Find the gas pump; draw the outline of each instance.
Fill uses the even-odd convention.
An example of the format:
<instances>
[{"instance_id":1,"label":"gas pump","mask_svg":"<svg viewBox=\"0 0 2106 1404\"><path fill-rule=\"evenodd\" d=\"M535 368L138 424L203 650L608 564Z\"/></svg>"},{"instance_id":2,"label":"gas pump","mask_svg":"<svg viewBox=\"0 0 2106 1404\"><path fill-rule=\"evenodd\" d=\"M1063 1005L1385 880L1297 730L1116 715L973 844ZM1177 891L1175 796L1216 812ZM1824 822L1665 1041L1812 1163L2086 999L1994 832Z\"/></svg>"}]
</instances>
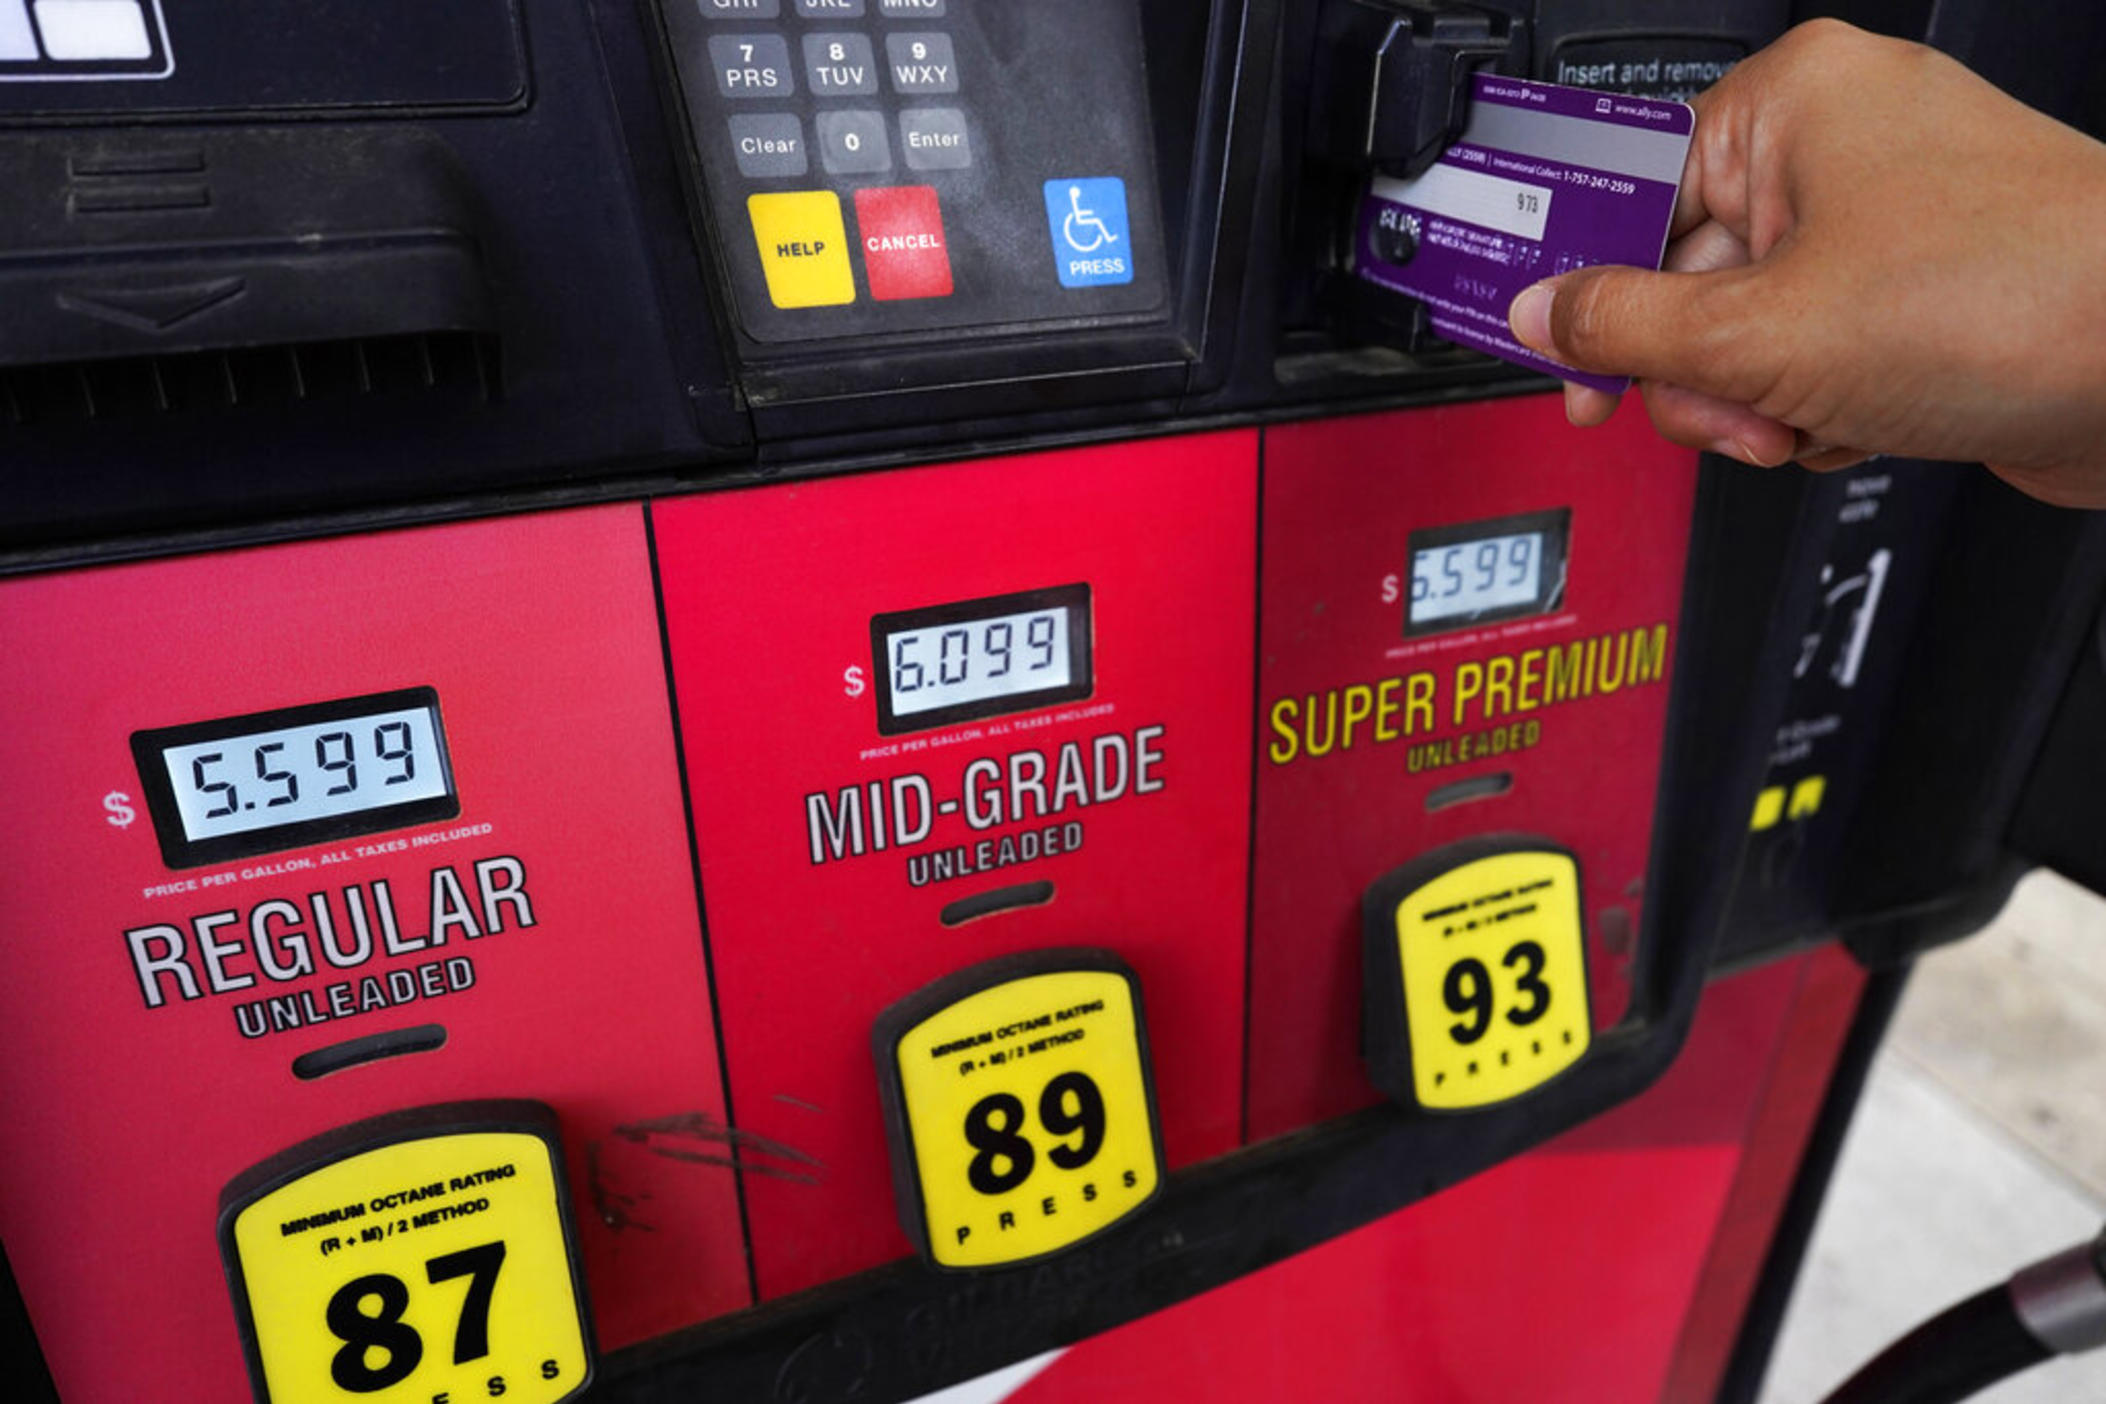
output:
<instances>
[{"instance_id":1,"label":"gas pump","mask_svg":"<svg viewBox=\"0 0 2106 1404\"><path fill-rule=\"evenodd\" d=\"M2106 570L2095 534L2062 518L2026 575L1996 565L2043 510L1873 467L1823 482L1739 473L1661 444L1636 417L1578 436L1537 378L1439 340L1416 305L1350 276L1356 197L1452 140L1479 70L1672 98L1697 90L1792 19L1784 3L1167 0L494 0L318 6L296 26L217 0L0 0L0 283L0 648L0 925L17 976L0 988L0 1231L12 1297L0 1319L43 1395L68 1400L908 1400L998 1370L1028 1398L1140 1398L1202 1378L1222 1397L1539 1396L1576 1377L1617 1398L1704 1398L1722 1378L1861 1001L1861 958L1957 934L1996 905L2020 862L2005 835ZM1954 691L1970 726L2025 721L1946 799L1907 792L1932 725L1907 713L1925 679L2000 647L2025 679L2003 702ZM1967 861L1904 864L1880 848L1916 834Z\"/></svg>"}]
</instances>

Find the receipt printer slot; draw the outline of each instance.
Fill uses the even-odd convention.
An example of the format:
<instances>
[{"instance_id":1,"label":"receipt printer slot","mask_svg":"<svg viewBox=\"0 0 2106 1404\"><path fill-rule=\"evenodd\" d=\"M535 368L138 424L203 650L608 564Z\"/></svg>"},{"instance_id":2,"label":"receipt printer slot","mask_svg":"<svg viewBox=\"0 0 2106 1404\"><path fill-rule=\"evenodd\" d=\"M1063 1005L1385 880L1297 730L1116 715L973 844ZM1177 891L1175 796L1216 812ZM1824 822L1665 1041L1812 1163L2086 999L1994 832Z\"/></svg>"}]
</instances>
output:
<instances>
[{"instance_id":1,"label":"receipt printer slot","mask_svg":"<svg viewBox=\"0 0 2106 1404\"><path fill-rule=\"evenodd\" d=\"M488 337L495 329L466 182L439 139L423 132L307 128L245 131L12 134L0 140L0 231L0 372L95 366L113 361L428 338ZM34 417L35 405L15 404L16 415Z\"/></svg>"}]
</instances>

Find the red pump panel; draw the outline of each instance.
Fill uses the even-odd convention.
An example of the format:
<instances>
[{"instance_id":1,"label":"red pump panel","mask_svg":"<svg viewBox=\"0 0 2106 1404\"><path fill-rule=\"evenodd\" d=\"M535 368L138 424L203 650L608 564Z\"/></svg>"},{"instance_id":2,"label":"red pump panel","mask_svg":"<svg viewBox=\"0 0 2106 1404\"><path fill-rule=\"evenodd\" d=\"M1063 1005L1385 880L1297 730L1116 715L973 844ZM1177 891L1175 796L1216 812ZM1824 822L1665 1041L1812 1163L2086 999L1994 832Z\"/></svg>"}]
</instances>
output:
<instances>
[{"instance_id":1,"label":"red pump panel","mask_svg":"<svg viewBox=\"0 0 2106 1404\"><path fill-rule=\"evenodd\" d=\"M1692 456L1659 442L1636 413L1587 434L1569 429L1554 395L1523 400L1320 421L1266 433L1250 1049L1250 1132L1257 1140L1353 1110L1377 1099L1360 1061L1361 896L1374 880L1409 859L1476 834L1515 832L1545 837L1577 854L1583 876L1592 1008L1599 1029L1623 1017L1639 923L1695 477ZM1540 607L1504 606L1496 623L1437 617L1407 633L1415 549L1465 536L1511 542L1523 528L1555 538L1569 521L1561 562L1543 561ZM1435 575L1431 589L1459 588Z\"/></svg>"},{"instance_id":2,"label":"red pump panel","mask_svg":"<svg viewBox=\"0 0 2106 1404\"><path fill-rule=\"evenodd\" d=\"M408 1106L482 1098L533 1097L558 1112L600 1346L615 1348L749 1303L701 939L641 509L627 506L408 531L35 578L0 585L0 852L0 927L19 934L0 993L0 1101L9 1111L0 1172L0 1232L58 1386L67 1400L243 1399L249 1387L214 1232L221 1187L242 1170L319 1132ZM132 733L410 688L435 690L460 801L458 817L177 870L164 865L128 742ZM444 1026L444 1045L302 1079L293 1059L350 1038L429 1024Z\"/></svg>"},{"instance_id":3,"label":"red pump panel","mask_svg":"<svg viewBox=\"0 0 2106 1404\"><path fill-rule=\"evenodd\" d=\"M1073 944L1112 948L1138 972L1145 1002L1168 1161L1174 1168L1232 1149L1239 1135L1256 499L1256 434L1241 432L1128 444L682 500L653 508L668 623L760 1290L774 1298L909 1254L897 1223L869 1039L873 1020L888 1004L957 969L1006 953ZM917 611L1046 591L1073 602L1087 586L1091 647L1087 695L1071 669L1062 701L1002 701L991 715L921 727L910 714L881 731L880 695L934 679L893 672L900 641L931 671L966 659L914 625ZM1031 903L948 925L950 904L998 890Z\"/></svg>"},{"instance_id":4,"label":"red pump panel","mask_svg":"<svg viewBox=\"0 0 2106 1404\"><path fill-rule=\"evenodd\" d=\"M980 1404L1148 1404L1201 1390L1217 1404L1270 1404L1283 1399L1408 1400L1415 1404L1682 1404L1712 1397L1721 1360L1708 1309L1725 1278L1741 1284L1730 1307L1737 1318L1792 1184L1765 1167L1796 1164L1804 1148L1805 1119L1779 1124L1819 1098L1856 1005L1861 978L1840 955L1819 951L1721 981L1707 991L1685 1052L1654 1090L1531 1153L1285 1262L1021 1368L969 1396ZM1707 1389L1687 1388L1697 1356L1708 1362Z\"/></svg>"}]
</instances>

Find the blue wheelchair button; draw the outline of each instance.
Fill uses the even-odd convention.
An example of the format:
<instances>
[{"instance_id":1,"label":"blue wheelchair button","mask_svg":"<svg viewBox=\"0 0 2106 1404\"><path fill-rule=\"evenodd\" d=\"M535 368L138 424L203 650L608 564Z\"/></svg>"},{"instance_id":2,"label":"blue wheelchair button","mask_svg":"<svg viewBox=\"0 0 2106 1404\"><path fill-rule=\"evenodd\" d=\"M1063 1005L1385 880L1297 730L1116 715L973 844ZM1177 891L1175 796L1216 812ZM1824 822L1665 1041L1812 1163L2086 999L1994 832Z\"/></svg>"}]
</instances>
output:
<instances>
[{"instance_id":1,"label":"blue wheelchair button","mask_svg":"<svg viewBox=\"0 0 2106 1404\"><path fill-rule=\"evenodd\" d=\"M1130 283L1134 276L1134 262L1123 179L1114 177L1051 179L1043 187L1057 272L1063 287L1076 288Z\"/></svg>"}]
</instances>

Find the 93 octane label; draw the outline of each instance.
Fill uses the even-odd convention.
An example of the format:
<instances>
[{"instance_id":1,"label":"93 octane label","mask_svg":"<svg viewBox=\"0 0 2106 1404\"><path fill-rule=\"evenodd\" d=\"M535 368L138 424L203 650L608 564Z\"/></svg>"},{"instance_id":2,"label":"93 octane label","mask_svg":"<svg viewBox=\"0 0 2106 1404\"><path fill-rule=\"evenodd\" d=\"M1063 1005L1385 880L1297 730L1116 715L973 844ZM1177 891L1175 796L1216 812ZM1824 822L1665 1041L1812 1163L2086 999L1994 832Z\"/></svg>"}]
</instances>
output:
<instances>
[{"instance_id":1,"label":"93 octane label","mask_svg":"<svg viewBox=\"0 0 2106 1404\"><path fill-rule=\"evenodd\" d=\"M328 1164L247 1204L236 1216L231 1237L260 1372L259 1397L273 1404L375 1400L451 1404L502 1398L509 1404L555 1404L581 1389L589 1376L587 1338L550 1142L528 1133L478 1131L397 1142Z\"/></svg>"},{"instance_id":2,"label":"93 octane label","mask_svg":"<svg viewBox=\"0 0 2106 1404\"><path fill-rule=\"evenodd\" d=\"M1589 1046L1591 1032L1577 862L1563 851L1525 850L1495 854L1451 869L1404 896L1393 911L1415 1096L1422 1107L1457 1109L1495 1104L1534 1089L1576 1063Z\"/></svg>"},{"instance_id":3,"label":"93 octane label","mask_svg":"<svg viewBox=\"0 0 2106 1404\"><path fill-rule=\"evenodd\" d=\"M1092 1236L1142 1207L1157 1191L1161 1176L1161 1152L1140 1007L1131 973L1108 969L1069 969L1023 974L969 993L915 1023L894 1043L891 1058L897 1104L893 1154L905 1157L914 1200L904 1215L933 1263L952 1268L996 1267L1044 1256Z\"/></svg>"}]
</instances>

